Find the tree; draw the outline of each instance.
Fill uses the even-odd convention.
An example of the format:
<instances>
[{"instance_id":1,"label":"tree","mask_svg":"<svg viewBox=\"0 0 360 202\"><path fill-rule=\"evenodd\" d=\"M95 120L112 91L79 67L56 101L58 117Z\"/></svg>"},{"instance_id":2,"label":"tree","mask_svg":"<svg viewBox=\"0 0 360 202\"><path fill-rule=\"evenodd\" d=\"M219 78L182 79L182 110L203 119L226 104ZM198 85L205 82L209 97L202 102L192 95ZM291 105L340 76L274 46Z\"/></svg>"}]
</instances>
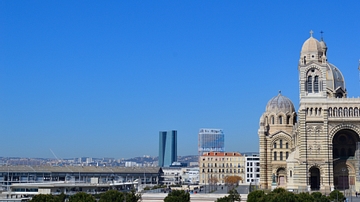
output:
<instances>
[{"instance_id":1,"label":"tree","mask_svg":"<svg viewBox=\"0 0 360 202\"><path fill-rule=\"evenodd\" d=\"M314 196L309 194L308 192L302 192L298 194L296 195L298 196L296 196L298 200L298 201L305 202L313 202L314 200Z\"/></svg>"},{"instance_id":2,"label":"tree","mask_svg":"<svg viewBox=\"0 0 360 202\"><path fill-rule=\"evenodd\" d=\"M185 190L175 190L171 191L164 199L164 202L190 202L190 195L189 193L184 191Z\"/></svg>"},{"instance_id":3,"label":"tree","mask_svg":"<svg viewBox=\"0 0 360 202\"><path fill-rule=\"evenodd\" d=\"M314 200L314 202L330 202L330 201L326 196L319 192L314 192L310 195L313 196Z\"/></svg>"},{"instance_id":4,"label":"tree","mask_svg":"<svg viewBox=\"0 0 360 202\"><path fill-rule=\"evenodd\" d=\"M211 177L210 179L209 177L209 182L211 190L210 189L210 193L213 189L214 191L214 184L215 186L218 182L218 178L216 177Z\"/></svg>"},{"instance_id":5,"label":"tree","mask_svg":"<svg viewBox=\"0 0 360 202\"><path fill-rule=\"evenodd\" d=\"M225 183L228 184L234 184L232 185L236 184L237 185L242 178L239 176L226 176L225 179Z\"/></svg>"},{"instance_id":6,"label":"tree","mask_svg":"<svg viewBox=\"0 0 360 202\"><path fill-rule=\"evenodd\" d=\"M141 201L142 197L141 194L137 194L136 195L135 190L131 190L131 192L127 192L125 193L126 199L127 202L136 202Z\"/></svg>"},{"instance_id":7,"label":"tree","mask_svg":"<svg viewBox=\"0 0 360 202\"><path fill-rule=\"evenodd\" d=\"M110 201L115 202L123 202L124 200L124 194L116 190L110 190L102 194L101 195L99 201L100 202L106 202Z\"/></svg>"},{"instance_id":8,"label":"tree","mask_svg":"<svg viewBox=\"0 0 360 202\"><path fill-rule=\"evenodd\" d=\"M61 202L58 197L55 196L50 194L38 194L40 195L36 195L29 201L34 202Z\"/></svg>"},{"instance_id":9,"label":"tree","mask_svg":"<svg viewBox=\"0 0 360 202\"><path fill-rule=\"evenodd\" d=\"M237 186L240 180L241 180L243 179L239 176L226 176L224 179L225 183L229 188L230 186L230 190L232 190L234 185L236 185Z\"/></svg>"},{"instance_id":10,"label":"tree","mask_svg":"<svg viewBox=\"0 0 360 202\"><path fill-rule=\"evenodd\" d=\"M248 194L247 201L250 202L265 202L266 200L266 196L264 191L262 190L257 190L253 191Z\"/></svg>"},{"instance_id":11,"label":"tree","mask_svg":"<svg viewBox=\"0 0 360 202\"><path fill-rule=\"evenodd\" d=\"M339 190L335 190L331 192L329 196L329 200L332 201L337 202L341 202L345 200L345 198L342 192L338 191Z\"/></svg>"},{"instance_id":12,"label":"tree","mask_svg":"<svg viewBox=\"0 0 360 202\"><path fill-rule=\"evenodd\" d=\"M83 192L79 192L74 195L70 196L69 201L70 202L96 202L95 198L91 195Z\"/></svg>"},{"instance_id":13,"label":"tree","mask_svg":"<svg viewBox=\"0 0 360 202\"><path fill-rule=\"evenodd\" d=\"M240 195L237 191L236 189L233 189L229 191L229 195L227 196L222 197L217 199L216 202L228 202L241 201L241 199Z\"/></svg>"}]
</instances>

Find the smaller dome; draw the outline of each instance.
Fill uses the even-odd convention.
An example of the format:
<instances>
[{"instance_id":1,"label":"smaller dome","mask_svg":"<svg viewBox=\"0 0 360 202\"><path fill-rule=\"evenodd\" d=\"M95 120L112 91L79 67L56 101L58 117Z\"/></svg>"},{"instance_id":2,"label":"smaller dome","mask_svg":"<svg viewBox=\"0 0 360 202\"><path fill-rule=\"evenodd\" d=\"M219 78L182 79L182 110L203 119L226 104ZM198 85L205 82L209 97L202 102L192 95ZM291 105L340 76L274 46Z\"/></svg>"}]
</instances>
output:
<instances>
[{"instance_id":1,"label":"smaller dome","mask_svg":"<svg viewBox=\"0 0 360 202\"><path fill-rule=\"evenodd\" d=\"M319 42L322 48L323 49L327 49L326 43L322 40Z\"/></svg>"},{"instance_id":2,"label":"smaller dome","mask_svg":"<svg viewBox=\"0 0 360 202\"><path fill-rule=\"evenodd\" d=\"M280 91L279 94L271 99L267 104L266 108L266 112L273 112L277 113L280 112L287 113L291 113L295 112L295 109L293 104L291 100L288 98L280 94L282 93Z\"/></svg>"}]
</instances>

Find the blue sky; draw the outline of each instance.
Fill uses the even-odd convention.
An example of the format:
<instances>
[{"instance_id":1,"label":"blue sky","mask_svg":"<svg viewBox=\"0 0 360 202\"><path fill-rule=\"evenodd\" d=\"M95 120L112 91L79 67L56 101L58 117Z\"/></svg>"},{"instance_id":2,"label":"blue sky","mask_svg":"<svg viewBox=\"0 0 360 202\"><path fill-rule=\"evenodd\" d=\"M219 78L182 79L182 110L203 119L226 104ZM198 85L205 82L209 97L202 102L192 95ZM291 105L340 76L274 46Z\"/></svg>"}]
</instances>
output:
<instances>
[{"instance_id":1,"label":"blue sky","mask_svg":"<svg viewBox=\"0 0 360 202\"><path fill-rule=\"evenodd\" d=\"M328 46L328 60L340 68L345 78L349 97L358 97L360 90L358 63L360 56L359 1L330 3L322 1L119 1L0 1L0 118L1 156L36 157L53 157L50 149L60 158L87 156L123 158L146 155L158 156L158 132L164 130L178 130L178 155L197 154L197 135L200 128L219 128L225 131L225 150L230 151L258 151L258 134L259 120L269 99L277 95L279 90L293 101L297 110L299 102L297 65L302 44L309 36L309 31L314 30L314 37L320 39L320 30L324 31L324 39Z\"/></svg>"}]
</instances>

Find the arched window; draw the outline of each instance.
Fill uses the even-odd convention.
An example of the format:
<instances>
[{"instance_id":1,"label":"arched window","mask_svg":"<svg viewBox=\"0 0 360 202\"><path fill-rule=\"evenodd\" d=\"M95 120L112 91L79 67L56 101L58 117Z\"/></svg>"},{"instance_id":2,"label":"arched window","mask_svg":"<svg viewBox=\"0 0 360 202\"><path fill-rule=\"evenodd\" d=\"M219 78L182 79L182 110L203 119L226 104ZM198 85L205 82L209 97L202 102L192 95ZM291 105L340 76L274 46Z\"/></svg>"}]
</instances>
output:
<instances>
[{"instance_id":1,"label":"arched window","mask_svg":"<svg viewBox=\"0 0 360 202\"><path fill-rule=\"evenodd\" d=\"M271 116L271 124L274 124L274 116Z\"/></svg>"},{"instance_id":2,"label":"arched window","mask_svg":"<svg viewBox=\"0 0 360 202\"><path fill-rule=\"evenodd\" d=\"M275 162L277 159L277 152L274 152L274 157L273 158Z\"/></svg>"},{"instance_id":3,"label":"arched window","mask_svg":"<svg viewBox=\"0 0 360 202\"><path fill-rule=\"evenodd\" d=\"M319 91L319 80L318 76L315 76L314 79L314 93L318 93Z\"/></svg>"},{"instance_id":4,"label":"arched window","mask_svg":"<svg viewBox=\"0 0 360 202\"><path fill-rule=\"evenodd\" d=\"M286 149L288 149L288 142L286 142L286 143L285 146L286 144Z\"/></svg>"},{"instance_id":5,"label":"arched window","mask_svg":"<svg viewBox=\"0 0 360 202\"><path fill-rule=\"evenodd\" d=\"M279 124L282 124L282 116L279 116L278 120L279 118Z\"/></svg>"},{"instance_id":6,"label":"arched window","mask_svg":"<svg viewBox=\"0 0 360 202\"><path fill-rule=\"evenodd\" d=\"M282 148L282 140L280 138L280 148Z\"/></svg>"},{"instance_id":7,"label":"arched window","mask_svg":"<svg viewBox=\"0 0 360 202\"><path fill-rule=\"evenodd\" d=\"M290 170L290 177L292 177L292 170Z\"/></svg>"},{"instance_id":8,"label":"arched window","mask_svg":"<svg viewBox=\"0 0 360 202\"><path fill-rule=\"evenodd\" d=\"M280 160L283 160L283 152L280 152Z\"/></svg>"},{"instance_id":9,"label":"arched window","mask_svg":"<svg viewBox=\"0 0 360 202\"><path fill-rule=\"evenodd\" d=\"M276 142L274 142L273 147L276 148L277 144L276 146Z\"/></svg>"},{"instance_id":10,"label":"arched window","mask_svg":"<svg viewBox=\"0 0 360 202\"><path fill-rule=\"evenodd\" d=\"M290 124L290 116L287 116L286 124Z\"/></svg>"},{"instance_id":11,"label":"arched window","mask_svg":"<svg viewBox=\"0 0 360 202\"><path fill-rule=\"evenodd\" d=\"M309 76L308 78L307 85L307 89L308 93L312 93L312 76Z\"/></svg>"}]
</instances>

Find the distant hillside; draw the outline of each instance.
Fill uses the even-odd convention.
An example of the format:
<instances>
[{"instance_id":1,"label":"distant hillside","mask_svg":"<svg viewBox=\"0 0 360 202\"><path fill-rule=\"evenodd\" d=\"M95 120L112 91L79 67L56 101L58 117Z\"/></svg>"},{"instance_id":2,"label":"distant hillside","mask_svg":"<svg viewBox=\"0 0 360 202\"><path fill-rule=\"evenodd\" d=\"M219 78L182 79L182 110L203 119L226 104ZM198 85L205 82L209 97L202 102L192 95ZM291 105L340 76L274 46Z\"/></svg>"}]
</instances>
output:
<instances>
[{"instance_id":1,"label":"distant hillside","mask_svg":"<svg viewBox=\"0 0 360 202\"><path fill-rule=\"evenodd\" d=\"M149 163L156 161L158 161L158 157L151 157L147 156L145 157L135 157L124 160L125 161L129 161L133 162L140 163L144 164ZM197 162L198 160L198 155L188 155L186 156L178 156L177 162L185 163L189 164L191 162Z\"/></svg>"}]
</instances>

